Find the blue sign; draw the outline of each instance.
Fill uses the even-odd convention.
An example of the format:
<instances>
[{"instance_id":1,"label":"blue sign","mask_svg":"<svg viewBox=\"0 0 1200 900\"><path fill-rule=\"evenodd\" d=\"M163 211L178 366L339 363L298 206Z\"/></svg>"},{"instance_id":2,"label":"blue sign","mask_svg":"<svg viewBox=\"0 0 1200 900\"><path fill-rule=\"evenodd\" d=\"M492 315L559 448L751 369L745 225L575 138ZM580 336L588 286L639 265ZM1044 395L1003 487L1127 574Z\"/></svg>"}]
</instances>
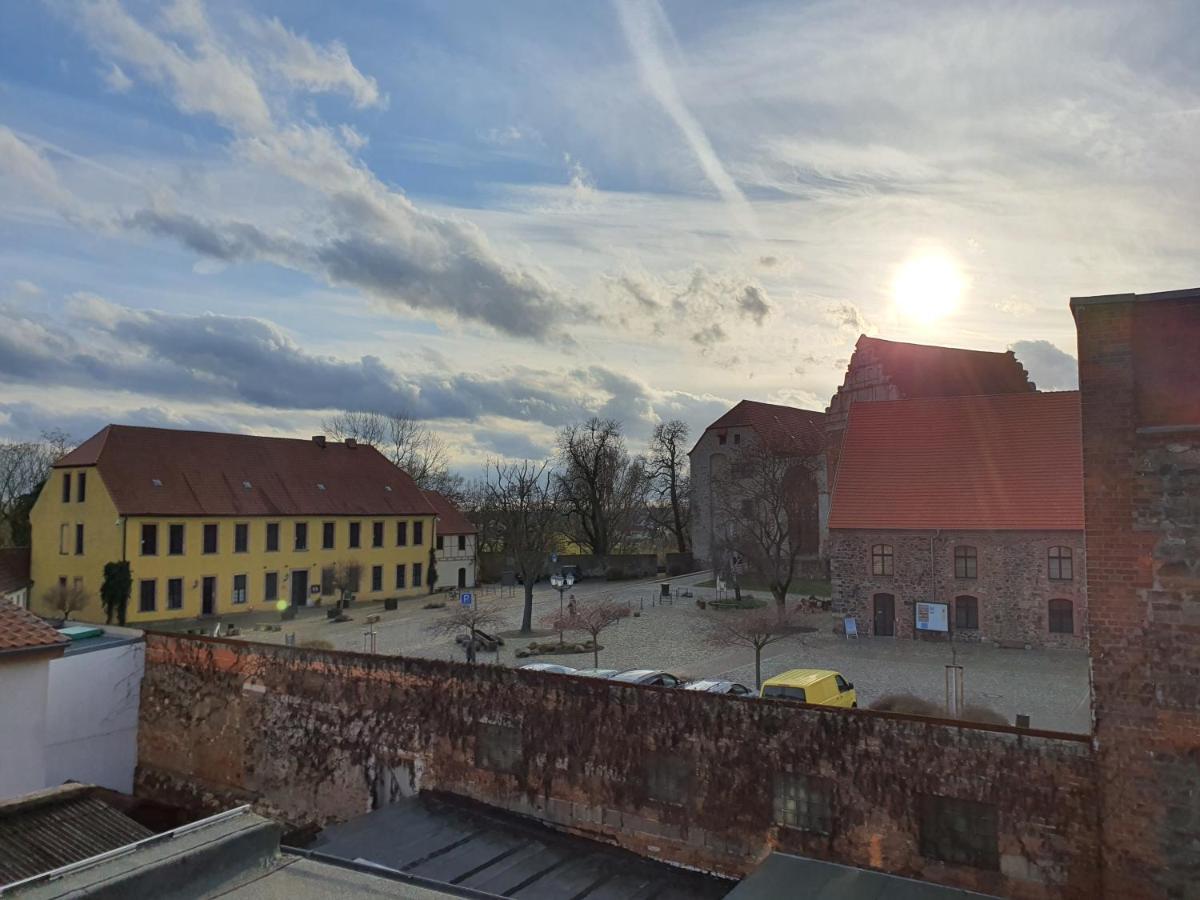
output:
<instances>
[{"instance_id":1,"label":"blue sign","mask_svg":"<svg viewBox=\"0 0 1200 900\"><path fill-rule=\"evenodd\" d=\"M469 592L462 592L460 595L460 601L463 606L470 606L473 600L473 595Z\"/></svg>"},{"instance_id":2,"label":"blue sign","mask_svg":"<svg viewBox=\"0 0 1200 900\"><path fill-rule=\"evenodd\" d=\"M550 558L552 563L556 562L558 558L558 554L556 552L552 552L551 556Z\"/></svg>"}]
</instances>

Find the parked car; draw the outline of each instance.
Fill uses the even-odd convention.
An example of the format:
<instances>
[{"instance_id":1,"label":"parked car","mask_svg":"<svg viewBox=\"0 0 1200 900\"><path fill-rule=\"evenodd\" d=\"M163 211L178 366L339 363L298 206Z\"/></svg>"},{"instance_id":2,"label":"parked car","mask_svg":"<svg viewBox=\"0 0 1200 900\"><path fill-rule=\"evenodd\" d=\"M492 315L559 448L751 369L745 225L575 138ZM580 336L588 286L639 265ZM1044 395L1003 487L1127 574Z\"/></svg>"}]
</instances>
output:
<instances>
[{"instance_id":1,"label":"parked car","mask_svg":"<svg viewBox=\"0 0 1200 900\"><path fill-rule=\"evenodd\" d=\"M584 677L608 679L620 673L620 670L599 668L578 669L571 674Z\"/></svg>"},{"instance_id":2,"label":"parked car","mask_svg":"<svg viewBox=\"0 0 1200 900\"><path fill-rule=\"evenodd\" d=\"M658 670L640 669L622 671L612 676L611 680L635 684L674 687L682 686L683 681L672 674Z\"/></svg>"},{"instance_id":3,"label":"parked car","mask_svg":"<svg viewBox=\"0 0 1200 900\"><path fill-rule=\"evenodd\" d=\"M752 696L754 692L743 684L722 680L698 680L684 685L683 690L699 691L720 694L728 694L736 696Z\"/></svg>"},{"instance_id":4,"label":"parked car","mask_svg":"<svg viewBox=\"0 0 1200 900\"><path fill-rule=\"evenodd\" d=\"M519 669L547 672L555 674L577 674L578 670L573 667L558 664L542 662L535 662L522 665Z\"/></svg>"},{"instance_id":5,"label":"parked car","mask_svg":"<svg viewBox=\"0 0 1200 900\"><path fill-rule=\"evenodd\" d=\"M760 694L761 698L795 700L812 704L851 708L857 708L857 695L853 684L849 682L839 673L830 670L808 669L793 669L770 678L763 682Z\"/></svg>"}]
</instances>

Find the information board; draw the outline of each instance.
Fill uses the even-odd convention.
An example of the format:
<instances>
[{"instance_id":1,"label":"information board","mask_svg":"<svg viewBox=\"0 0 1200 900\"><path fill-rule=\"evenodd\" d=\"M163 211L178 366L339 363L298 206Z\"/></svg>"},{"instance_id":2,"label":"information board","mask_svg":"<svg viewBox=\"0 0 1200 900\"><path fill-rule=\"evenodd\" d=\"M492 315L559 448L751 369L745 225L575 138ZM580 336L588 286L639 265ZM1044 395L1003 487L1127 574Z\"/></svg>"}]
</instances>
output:
<instances>
[{"instance_id":1,"label":"information board","mask_svg":"<svg viewBox=\"0 0 1200 900\"><path fill-rule=\"evenodd\" d=\"M940 603L916 602L916 630L921 631L944 632L949 631L948 624L948 604Z\"/></svg>"}]
</instances>

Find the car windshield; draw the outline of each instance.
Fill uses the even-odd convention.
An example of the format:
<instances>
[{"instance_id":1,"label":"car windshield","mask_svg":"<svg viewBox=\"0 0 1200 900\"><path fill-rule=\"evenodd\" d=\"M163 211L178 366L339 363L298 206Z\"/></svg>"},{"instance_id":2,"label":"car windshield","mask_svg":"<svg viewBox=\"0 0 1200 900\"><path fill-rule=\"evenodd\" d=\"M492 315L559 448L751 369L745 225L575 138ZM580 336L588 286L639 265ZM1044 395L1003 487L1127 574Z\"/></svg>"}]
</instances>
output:
<instances>
[{"instance_id":1,"label":"car windshield","mask_svg":"<svg viewBox=\"0 0 1200 900\"><path fill-rule=\"evenodd\" d=\"M805 689L801 688L783 685L766 685L763 690L763 697L770 698L789 699L801 701L806 701L806 694Z\"/></svg>"}]
</instances>

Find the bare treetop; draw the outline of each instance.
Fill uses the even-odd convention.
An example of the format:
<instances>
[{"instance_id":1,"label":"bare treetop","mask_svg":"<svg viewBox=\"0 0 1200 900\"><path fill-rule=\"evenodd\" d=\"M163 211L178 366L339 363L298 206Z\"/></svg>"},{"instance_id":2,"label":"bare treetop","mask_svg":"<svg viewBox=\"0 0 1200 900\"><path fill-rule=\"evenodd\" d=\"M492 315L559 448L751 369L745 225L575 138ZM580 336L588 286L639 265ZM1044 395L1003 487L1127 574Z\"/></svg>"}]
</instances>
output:
<instances>
[{"instance_id":1,"label":"bare treetop","mask_svg":"<svg viewBox=\"0 0 1200 900\"><path fill-rule=\"evenodd\" d=\"M685 422L677 419L656 424L652 437L647 464L647 479L654 502L651 506L652 514L673 534L679 553L687 552L690 536L690 484L688 452L687 446L690 430Z\"/></svg>"},{"instance_id":2,"label":"bare treetop","mask_svg":"<svg viewBox=\"0 0 1200 900\"><path fill-rule=\"evenodd\" d=\"M322 421L322 428L337 440L352 438L363 444L376 448L394 464L408 473L423 490L437 490L456 499L462 485L462 478L449 472L448 451L444 441L423 422L401 411L388 412L370 411L344 411Z\"/></svg>"},{"instance_id":3,"label":"bare treetop","mask_svg":"<svg viewBox=\"0 0 1200 900\"><path fill-rule=\"evenodd\" d=\"M553 490L553 482L548 463L525 460L518 463L488 463L486 471L485 500L492 532L524 583L525 595L521 629L525 634L532 630L533 584L542 573L550 553L555 549L559 514Z\"/></svg>"},{"instance_id":4,"label":"bare treetop","mask_svg":"<svg viewBox=\"0 0 1200 900\"><path fill-rule=\"evenodd\" d=\"M711 612L706 617L706 642L711 646L721 648L746 648L754 651L756 688L761 685L761 651L771 644L797 634L800 628L794 620L790 611L782 608L778 613L765 607L757 610Z\"/></svg>"},{"instance_id":5,"label":"bare treetop","mask_svg":"<svg viewBox=\"0 0 1200 900\"><path fill-rule=\"evenodd\" d=\"M441 634L456 634L466 631L489 631L504 625L507 620L504 610L493 601L477 600L468 606L458 605L442 614L429 626L431 631Z\"/></svg>"},{"instance_id":6,"label":"bare treetop","mask_svg":"<svg viewBox=\"0 0 1200 900\"><path fill-rule=\"evenodd\" d=\"M557 489L567 517L567 525L577 543L598 556L614 552L627 537L643 504L645 489L645 461L640 457L629 457L618 421L593 417L581 425L566 426L559 432Z\"/></svg>"}]
</instances>

